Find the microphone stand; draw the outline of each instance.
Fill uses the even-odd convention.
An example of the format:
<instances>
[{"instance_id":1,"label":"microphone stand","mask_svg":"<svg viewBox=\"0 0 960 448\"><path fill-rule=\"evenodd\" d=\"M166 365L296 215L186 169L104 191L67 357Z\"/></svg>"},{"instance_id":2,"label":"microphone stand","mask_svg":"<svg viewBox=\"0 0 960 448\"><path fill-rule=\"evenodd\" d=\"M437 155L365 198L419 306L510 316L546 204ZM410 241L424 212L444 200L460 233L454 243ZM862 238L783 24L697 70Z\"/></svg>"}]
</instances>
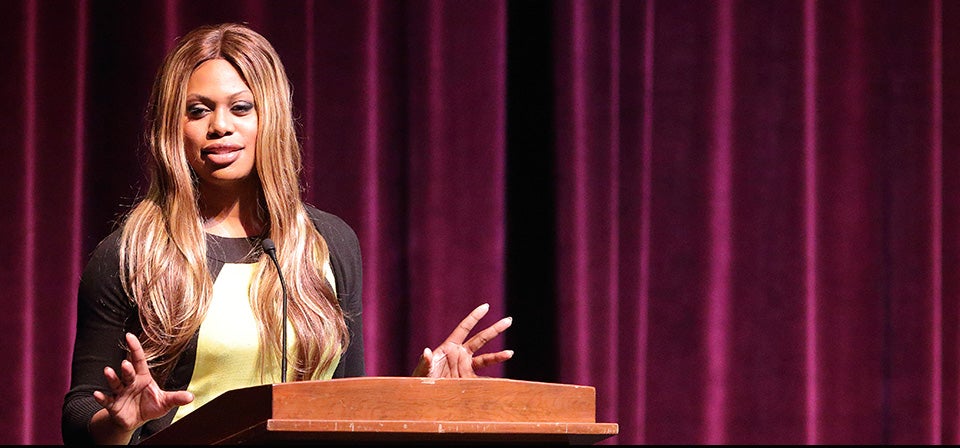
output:
<instances>
[{"instance_id":1,"label":"microphone stand","mask_svg":"<svg viewBox=\"0 0 960 448\"><path fill-rule=\"evenodd\" d=\"M274 242L269 238L265 238L261 244L263 249L273 262L276 268L281 285L283 298L282 303L282 319L281 323L282 331L282 342L281 377L281 383L286 383L287 363L287 290L278 260L276 256L276 248Z\"/></svg>"}]
</instances>

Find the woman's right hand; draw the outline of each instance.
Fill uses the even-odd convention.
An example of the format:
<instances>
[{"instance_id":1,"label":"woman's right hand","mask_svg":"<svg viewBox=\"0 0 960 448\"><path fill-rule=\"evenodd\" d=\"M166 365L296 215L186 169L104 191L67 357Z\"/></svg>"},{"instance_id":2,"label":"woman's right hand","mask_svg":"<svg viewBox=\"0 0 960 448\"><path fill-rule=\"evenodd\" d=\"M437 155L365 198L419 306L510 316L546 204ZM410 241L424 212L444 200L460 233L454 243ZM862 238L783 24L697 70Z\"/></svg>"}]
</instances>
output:
<instances>
[{"instance_id":1,"label":"woman's right hand","mask_svg":"<svg viewBox=\"0 0 960 448\"><path fill-rule=\"evenodd\" d=\"M128 443L133 432L148 421L161 417L174 408L192 402L195 397L188 391L162 391L150 373L140 341L133 334L127 333L126 340L129 350L128 358L122 361L119 374L110 367L104 367L104 375L111 390L112 396L96 390L93 394L94 398L105 409L97 414L91 424L91 429L97 439L102 443Z\"/></svg>"}]
</instances>

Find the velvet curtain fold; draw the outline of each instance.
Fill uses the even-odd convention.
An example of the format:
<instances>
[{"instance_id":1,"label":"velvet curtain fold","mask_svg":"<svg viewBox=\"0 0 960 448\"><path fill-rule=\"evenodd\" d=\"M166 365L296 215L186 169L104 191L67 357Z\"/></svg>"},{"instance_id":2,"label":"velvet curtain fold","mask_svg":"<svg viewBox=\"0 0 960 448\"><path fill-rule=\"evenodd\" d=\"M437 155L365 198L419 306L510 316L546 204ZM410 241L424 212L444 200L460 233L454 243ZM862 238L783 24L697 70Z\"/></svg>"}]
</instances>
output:
<instances>
[{"instance_id":1,"label":"velvet curtain fold","mask_svg":"<svg viewBox=\"0 0 960 448\"><path fill-rule=\"evenodd\" d=\"M955 241L955 187L950 174L958 170L949 133L953 75L948 56L954 43L943 37L956 18L955 4L936 2L741 2L563 2L556 7L555 33L558 277L569 282L559 295L560 317L570 331L561 333L562 380L597 385L601 416L624 423L621 440L663 443L955 443L957 432Z\"/></svg>"},{"instance_id":2,"label":"velvet curtain fold","mask_svg":"<svg viewBox=\"0 0 960 448\"><path fill-rule=\"evenodd\" d=\"M490 302L491 318L514 315L516 325L486 349L515 348L516 358L481 374L595 386L598 421L620 423L620 435L605 443L922 443L960 443L960 274L958 148L960 127L959 3L930 1L452 1L160 1L156 2L23 0L0 5L0 89L12 108L0 128L6 163L0 164L0 230L10 243L2 259L4 354L0 443L59 443L60 404L69 380L77 281L88 254L143 191L142 116L155 71L176 37L202 23L245 21L274 43L290 75L304 157L305 200L343 217L359 233L364 258L364 319L368 375L407 375L424 347L437 345L473 307Z\"/></svg>"}]
</instances>

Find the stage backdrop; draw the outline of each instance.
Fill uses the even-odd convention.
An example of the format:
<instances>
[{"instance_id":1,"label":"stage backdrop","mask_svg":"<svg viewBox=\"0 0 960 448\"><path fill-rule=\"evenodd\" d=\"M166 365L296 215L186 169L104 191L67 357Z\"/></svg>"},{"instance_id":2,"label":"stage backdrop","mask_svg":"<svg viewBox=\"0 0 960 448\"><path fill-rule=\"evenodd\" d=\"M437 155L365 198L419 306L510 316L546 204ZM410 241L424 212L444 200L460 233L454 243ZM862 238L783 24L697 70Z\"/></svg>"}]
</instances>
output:
<instances>
[{"instance_id":1,"label":"stage backdrop","mask_svg":"<svg viewBox=\"0 0 960 448\"><path fill-rule=\"evenodd\" d=\"M436 345L473 307L488 301L493 318L514 316L514 328L489 348L514 348L516 359L483 375L596 386L599 421L620 423L621 434L606 443L959 443L960 155L960 1L503 1L82 1L4 1L0 7L0 91L9 109L0 124L0 211L2 304L0 443L58 443L61 400L68 385L78 276L91 251L145 190L142 144L144 107L155 71L176 37L203 23L246 21L274 43L290 74L305 158L304 187L308 201L342 217L358 231L364 256L364 318L368 375L408 375L423 347Z\"/></svg>"}]
</instances>

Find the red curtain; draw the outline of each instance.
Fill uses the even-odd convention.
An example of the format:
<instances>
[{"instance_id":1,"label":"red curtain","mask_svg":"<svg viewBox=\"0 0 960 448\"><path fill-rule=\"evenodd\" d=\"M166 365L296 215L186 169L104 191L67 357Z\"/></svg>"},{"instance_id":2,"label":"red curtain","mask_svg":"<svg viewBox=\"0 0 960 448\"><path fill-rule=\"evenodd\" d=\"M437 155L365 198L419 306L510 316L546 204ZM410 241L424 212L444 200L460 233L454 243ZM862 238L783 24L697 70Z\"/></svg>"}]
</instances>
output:
<instances>
[{"instance_id":1,"label":"red curtain","mask_svg":"<svg viewBox=\"0 0 960 448\"><path fill-rule=\"evenodd\" d=\"M960 295L959 184L960 102L960 3L940 1L453 1L82 1L23 0L0 4L0 88L11 109L0 125L0 143L7 153L0 170L0 230L9 243L2 259L3 300L0 389L8 404L0 409L0 443L59 443L60 404L68 382L78 276L90 251L144 191L142 140L144 108L155 71L176 37L203 23L246 21L275 45L291 77L304 154L307 201L341 216L358 231L364 256L365 337L368 375L408 375L423 347L435 345L475 306L488 301L496 318L512 314L515 325L489 349L516 349L515 359L481 374L595 386L598 421L620 423L620 434L604 443L715 444L960 443Z\"/></svg>"},{"instance_id":2,"label":"red curtain","mask_svg":"<svg viewBox=\"0 0 960 448\"><path fill-rule=\"evenodd\" d=\"M558 276L566 282L559 295L563 381L597 385L601 415L623 422L620 441L659 443L957 443L957 320L955 204L956 138L943 131L957 92L949 32L958 17L955 2L754 2L565 2L556 6L555 39Z\"/></svg>"}]
</instances>

